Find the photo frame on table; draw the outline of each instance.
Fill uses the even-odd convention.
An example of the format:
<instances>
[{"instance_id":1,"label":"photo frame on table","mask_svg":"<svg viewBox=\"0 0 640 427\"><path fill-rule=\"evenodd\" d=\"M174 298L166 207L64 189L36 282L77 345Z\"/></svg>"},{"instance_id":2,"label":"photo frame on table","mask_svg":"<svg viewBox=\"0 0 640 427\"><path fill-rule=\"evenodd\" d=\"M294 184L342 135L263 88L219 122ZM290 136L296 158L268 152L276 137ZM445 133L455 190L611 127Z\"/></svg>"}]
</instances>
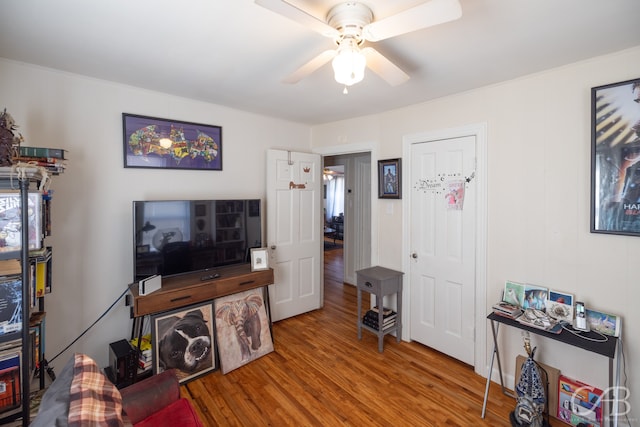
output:
<instances>
[{"instance_id":1,"label":"photo frame on table","mask_svg":"<svg viewBox=\"0 0 640 427\"><path fill-rule=\"evenodd\" d=\"M218 298L214 301L216 317L216 330L221 370L223 374L245 365L269 353L274 351L268 307L268 292L265 286Z\"/></svg>"},{"instance_id":2,"label":"photo frame on table","mask_svg":"<svg viewBox=\"0 0 640 427\"><path fill-rule=\"evenodd\" d=\"M265 248L250 248L251 267L251 271L255 271L266 270L269 268L268 255L268 250Z\"/></svg>"},{"instance_id":3,"label":"photo frame on table","mask_svg":"<svg viewBox=\"0 0 640 427\"><path fill-rule=\"evenodd\" d=\"M546 312L549 316L557 321L563 321L572 324L574 319L574 312L573 308L574 304L574 295L549 289L549 293L545 303L546 307Z\"/></svg>"},{"instance_id":4,"label":"photo frame on table","mask_svg":"<svg viewBox=\"0 0 640 427\"><path fill-rule=\"evenodd\" d=\"M401 191L402 187L401 178L401 159L396 159L378 160L378 198L387 199L401 199Z\"/></svg>"},{"instance_id":5,"label":"photo frame on table","mask_svg":"<svg viewBox=\"0 0 640 427\"><path fill-rule=\"evenodd\" d=\"M190 169L197 170L207 170L222 171L222 127L218 126L166 119L123 113L123 132L124 168Z\"/></svg>"},{"instance_id":6,"label":"photo frame on table","mask_svg":"<svg viewBox=\"0 0 640 427\"><path fill-rule=\"evenodd\" d=\"M184 383L218 369L217 358L217 348L215 338L215 321L213 313L213 303L209 301L204 303L196 304L171 311L160 313L152 316L152 342L153 374L155 375L169 369L175 368L180 383ZM185 333L188 337L189 345L185 346Z\"/></svg>"},{"instance_id":7,"label":"photo frame on table","mask_svg":"<svg viewBox=\"0 0 640 427\"><path fill-rule=\"evenodd\" d=\"M591 156L591 233L601 233L640 236L640 78L591 88L591 123L592 127Z\"/></svg>"}]
</instances>

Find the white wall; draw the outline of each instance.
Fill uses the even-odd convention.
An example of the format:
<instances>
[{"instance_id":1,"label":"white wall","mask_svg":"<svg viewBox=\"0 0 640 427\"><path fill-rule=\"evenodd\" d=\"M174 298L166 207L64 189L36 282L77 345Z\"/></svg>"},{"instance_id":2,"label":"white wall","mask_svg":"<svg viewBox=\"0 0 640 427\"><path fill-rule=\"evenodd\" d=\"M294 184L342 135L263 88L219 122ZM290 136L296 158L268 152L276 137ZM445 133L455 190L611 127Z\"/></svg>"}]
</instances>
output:
<instances>
[{"instance_id":1,"label":"white wall","mask_svg":"<svg viewBox=\"0 0 640 427\"><path fill-rule=\"evenodd\" d=\"M265 154L267 149L276 148L310 152L310 130L308 126L273 119L213 105L51 70L0 60L0 107L11 113L25 139L25 145L54 147L68 149L70 159L68 171L53 179L52 236L46 239L54 247L53 292L47 296L45 305L47 313L46 356L50 360L98 318L125 289L132 279L132 201L145 199L210 198L265 198ZM123 137L121 116L123 112L222 126L223 171L196 171L133 169L123 167ZM121 300L112 311L78 342L51 364L58 373L73 352L87 353L105 367L108 362L108 343L131 336L131 324L128 309Z\"/></svg>"},{"instance_id":2,"label":"white wall","mask_svg":"<svg viewBox=\"0 0 640 427\"><path fill-rule=\"evenodd\" d=\"M640 390L640 374L631 362L637 360L640 349L640 334L635 330L640 321L640 312L633 309L640 296L637 272L640 238L590 233L590 88L640 77L640 47L422 104L380 114L316 126L312 132L313 149L375 141L379 158L401 157L403 136L487 122L488 134L488 265L487 314L507 279L544 286L571 293L594 308L622 315L624 347L628 385L637 394ZM532 343L538 347L537 356L542 362L559 368L564 374L601 387L607 387L608 359L535 336ZM410 236L402 236L402 205L398 202L392 214L388 213L387 202L373 198L372 205L380 222L372 224L378 244L378 259L388 267L401 269L404 241ZM513 382L516 354L524 354L520 332L504 331L500 334L503 366ZM640 408L640 398L632 393L630 400L631 408Z\"/></svg>"},{"instance_id":3,"label":"white wall","mask_svg":"<svg viewBox=\"0 0 640 427\"><path fill-rule=\"evenodd\" d=\"M72 153L69 171L54 179L53 236L47 240L54 246L54 291L47 298L47 354L50 359L98 317L125 288L131 277L131 200L155 198L264 197L264 152L268 147L309 151L310 133L314 150L340 152L326 147L373 145L372 165L377 159L402 157L402 136L486 122L488 126L489 199L487 311L507 279L537 284L569 292L595 308L623 315L626 369L631 392L640 390L640 376L632 364L640 350L640 339L635 329L640 316L631 306L640 296L635 277L640 238L589 233L590 149L590 87L639 77L640 47L623 52L387 113L317 126L313 128L212 105L44 69L0 60L0 100L16 120L27 144L65 148ZM121 112L135 113L223 126L224 172L123 169ZM559 368L564 374L605 387L607 360L545 339L534 338L541 361ZM400 269L402 262L402 206L397 200L391 215L386 202L372 198L373 259L384 260L384 266ZM107 343L130 335L128 310L121 304L53 365L60 369L72 351L86 352L104 365L107 360ZM519 332L500 334L506 372L515 372L515 355L522 352ZM640 408L638 395L631 395L631 407Z\"/></svg>"}]
</instances>

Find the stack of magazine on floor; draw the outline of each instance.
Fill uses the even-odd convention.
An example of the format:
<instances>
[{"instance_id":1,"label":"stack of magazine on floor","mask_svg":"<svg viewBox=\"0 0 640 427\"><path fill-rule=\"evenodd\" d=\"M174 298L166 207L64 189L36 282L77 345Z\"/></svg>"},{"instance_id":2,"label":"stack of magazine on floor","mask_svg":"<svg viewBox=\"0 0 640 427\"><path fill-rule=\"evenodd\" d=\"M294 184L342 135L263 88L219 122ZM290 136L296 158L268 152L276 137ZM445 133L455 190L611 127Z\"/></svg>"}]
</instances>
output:
<instances>
[{"instance_id":1,"label":"stack of magazine on floor","mask_svg":"<svg viewBox=\"0 0 640 427\"><path fill-rule=\"evenodd\" d=\"M363 317L362 322L365 325L376 330L380 330L379 325L379 317L378 307L376 306L371 309L367 311ZM386 330L395 326L396 322L397 313L391 309L384 307L383 310L383 321L382 330Z\"/></svg>"}]
</instances>

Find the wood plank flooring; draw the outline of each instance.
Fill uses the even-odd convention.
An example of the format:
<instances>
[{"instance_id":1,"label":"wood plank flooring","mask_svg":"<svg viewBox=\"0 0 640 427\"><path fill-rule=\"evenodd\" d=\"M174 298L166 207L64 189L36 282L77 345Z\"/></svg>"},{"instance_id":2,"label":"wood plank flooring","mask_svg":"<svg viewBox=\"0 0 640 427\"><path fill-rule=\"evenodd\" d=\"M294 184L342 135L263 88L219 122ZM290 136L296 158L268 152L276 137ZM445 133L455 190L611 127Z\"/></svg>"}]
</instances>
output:
<instances>
[{"instance_id":1,"label":"wood plank flooring","mask_svg":"<svg viewBox=\"0 0 640 427\"><path fill-rule=\"evenodd\" d=\"M397 342L394 336L385 336L384 353L377 352L377 337L364 330L362 340L357 340L356 319L356 287L342 283L342 249L325 251L325 295L324 308L275 323L273 329L275 351L224 375L217 371L183 385L181 389L183 395L192 401L205 425L210 426L336 426L510 426L508 415L515 405L515 400L502 394L498 385L492 383L486 418L480 419L486 380L475 374L473 368L417 343Z\"/></svg>"}]
</instances>

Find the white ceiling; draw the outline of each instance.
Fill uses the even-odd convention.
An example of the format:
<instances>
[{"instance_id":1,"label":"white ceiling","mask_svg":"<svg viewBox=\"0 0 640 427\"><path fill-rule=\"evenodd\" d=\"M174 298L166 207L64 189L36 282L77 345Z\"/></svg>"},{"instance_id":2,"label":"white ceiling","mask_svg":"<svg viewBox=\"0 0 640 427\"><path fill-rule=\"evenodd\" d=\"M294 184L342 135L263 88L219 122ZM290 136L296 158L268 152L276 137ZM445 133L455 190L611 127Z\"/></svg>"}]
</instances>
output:
<instances>
[{"instance_id":1,"label":"white ceiling","mask_svg":"<svg viewBox=\"0 0 640 427\"><path fill-rule=\"evenodd\" d=\"M392 87L372 72L367 72L364 81L351 87L348 95L343 95L341 86L334 81L330 63L295 85L281 83L282 79L322 51L335 47L331 40L248 0L3 0L0 9L0 57L154 90L302 123L317 124L394 109L620 50L640 45L640 0L460 0L464 14L459 20L396 37L373 44L377 50L400 66L412 78L403 85ZM379 18L422 2L418 0L363 0ZM301 7L314 9L321 15L341 0L290 0Z\"/></svg>"}]
</instances>

